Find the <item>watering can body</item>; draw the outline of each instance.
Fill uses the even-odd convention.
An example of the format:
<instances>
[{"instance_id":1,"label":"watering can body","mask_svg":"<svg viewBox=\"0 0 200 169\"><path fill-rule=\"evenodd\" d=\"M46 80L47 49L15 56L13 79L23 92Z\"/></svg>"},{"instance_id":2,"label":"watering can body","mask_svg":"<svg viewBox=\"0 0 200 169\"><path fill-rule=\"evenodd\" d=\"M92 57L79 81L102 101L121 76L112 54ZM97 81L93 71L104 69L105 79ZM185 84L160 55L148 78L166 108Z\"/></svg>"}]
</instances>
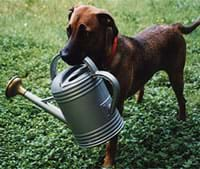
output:
<instances>
[{"instance_id":1,"label":"watering can body","mask_svg":"<svg viewBox=\"0 0 200 169\"><path fill-rule=\"evenodd\" d=\"M98 70L90 58L85 58L85 64L80 65L69 68L57 74L53 78L51 88L52 93L64 116L76 139L80 146L85 147L89 147L98 145L109 140L120 131L124 124L122 119L116 107L117 98L119 94L119 86L118 82L114 76L107 72ZM112 98L105 84L103 79L108 80L113 88L113 95Z\"/></svg>"},{"instance_id":2,"label":"watering can body","mask_svg":"<svg viewBox=\"0 0 200 169\"><path fill-rule=\"evenodd\" d=\"M7 86L6 91L6 97L12 97L16 95L16 94L20 94L27 98L34 103L67 124L71 130L76 140L81 147L92 147L106 142L120 132L124 125L123 120L118 111L116 107L117 102L119 94L119 84L117 80L113 75L108 72L104 71L99 71L95 65L90 58L86 57L84 60L84 64L74 66L67 69L57 74L57 64L60 57L58 54L57 56L53 58L50 69L50 72L52 81L51 86L51 91L53 96L50 100L49 98L43 99L40 98L23 88L21 84L21 79L15 77L10 80ZM104 79L108 81L112 87L112 97L110 94L104 82ZM53 98L57 101L58 107L55 106L48 102Z\"/></svg>"}]
</instances>

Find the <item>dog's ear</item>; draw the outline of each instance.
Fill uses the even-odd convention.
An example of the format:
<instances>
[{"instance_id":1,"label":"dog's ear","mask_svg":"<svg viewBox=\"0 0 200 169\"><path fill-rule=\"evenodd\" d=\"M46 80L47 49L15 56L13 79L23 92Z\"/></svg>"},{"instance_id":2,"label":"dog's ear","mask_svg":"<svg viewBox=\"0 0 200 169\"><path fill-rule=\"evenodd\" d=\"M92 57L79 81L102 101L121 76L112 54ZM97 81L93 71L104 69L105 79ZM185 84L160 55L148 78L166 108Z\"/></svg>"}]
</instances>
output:
<instances>
[{"instance_id":1,"label":"dog's ear","mask_svg":"<svg viewBox=\"0 0 200 169\"><path fill-rule=\"evenodd\" d=\"M68 12L68 19L69 21L74 10L74 7L73 7L69 9Z\"/></svg>"},{"instance_id":2,"label":"dog's ear","mask_svg":"<svg viewBox=\"0 0 200 169\"><path fill-rule=\"evenodd\" d=\"M97 17L100 23L106 27L107 28L112 28L113 33L114 37L117 36L118 32L118 30L114 21L114 20L109 13L105 12L99 12L101 13L97 13Z\"/></svg>"},{"instance_id":3,"label":"dog's ear","mask_svg":"<svg viewBox=\"0 0 200 169\"><path fill-rule=\"evenodd\" d=\"M102 11L101 11L97 13L97 17L101 25L103 25L105 28L105 51L107 56L110 56L112 54L112 50L113 42L114 38L118 35L118 30L114 21L114 20L109 13Z\"/></svg>"}]
</instances>

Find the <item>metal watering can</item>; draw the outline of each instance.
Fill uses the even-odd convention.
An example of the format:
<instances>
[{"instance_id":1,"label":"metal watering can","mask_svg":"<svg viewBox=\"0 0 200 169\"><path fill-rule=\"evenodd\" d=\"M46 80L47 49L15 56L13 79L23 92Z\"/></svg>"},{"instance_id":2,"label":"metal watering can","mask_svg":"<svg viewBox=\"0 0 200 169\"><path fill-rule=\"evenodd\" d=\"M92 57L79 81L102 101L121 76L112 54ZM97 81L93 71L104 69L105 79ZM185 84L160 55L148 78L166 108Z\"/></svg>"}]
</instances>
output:
<instances>
[{"instance_id":1,"label":"metal watering can","mask_svg":"<svg viewBox=\"0 0 200 169\"><path fill-rule=\"evenodd\" d=\"M6 90L6 95L8 98L13 97L19 94L25 97L37 105L68 125L80 146L83 147L92 147L106 142L116 135L123 128L124 124L123 120L120 115L116 107L117 102L119 94L119 84L117 80L113 75L108 72L104 71L99 71L95 65L89 57L84 58L84 64L74 66L67 69L57 74L57 65L60 55L56 55L52 61L50 69L51 79L52 79L51 90L53 97L42 99L33 94L22 87L22 82L20 78L14 77L8 82ZM107 80L111 85L113 90L112 99L105 84L103 80ZM59 108L48 102L54 98L59 106Z\"/></svg>"}]
</instances>

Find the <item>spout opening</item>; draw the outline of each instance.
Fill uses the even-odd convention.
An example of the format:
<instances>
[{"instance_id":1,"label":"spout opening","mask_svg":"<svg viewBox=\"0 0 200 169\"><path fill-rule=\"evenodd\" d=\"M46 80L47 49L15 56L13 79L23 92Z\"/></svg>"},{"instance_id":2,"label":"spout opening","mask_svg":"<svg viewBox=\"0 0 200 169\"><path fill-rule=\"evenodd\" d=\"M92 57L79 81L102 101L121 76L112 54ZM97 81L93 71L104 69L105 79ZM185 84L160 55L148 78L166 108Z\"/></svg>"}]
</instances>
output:
<instances>
[{"instance_id":1,"label":"spout opening","mask_svg":"<svg viewBox=\"0 0 200 169\"><path fill-rule=\"evenodd\" d=\"M16 96L18 94L22 94L26 91L24 90L26 89L22 88L22 81L19 77L15 76L11 78L8 83L6 87L6 89L5 94L7 98L10 98Z\"/></svg>"}]
</instances>

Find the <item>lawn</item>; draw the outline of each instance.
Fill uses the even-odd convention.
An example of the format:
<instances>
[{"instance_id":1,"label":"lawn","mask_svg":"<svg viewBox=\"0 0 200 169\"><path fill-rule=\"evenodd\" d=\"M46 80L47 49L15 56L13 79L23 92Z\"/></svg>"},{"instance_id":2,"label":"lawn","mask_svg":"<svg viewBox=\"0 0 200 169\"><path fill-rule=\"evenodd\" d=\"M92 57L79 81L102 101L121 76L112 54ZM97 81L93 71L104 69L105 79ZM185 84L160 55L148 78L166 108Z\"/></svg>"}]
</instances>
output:
<instances>
[{"instance_id":1,"label":"lawn","mask_svg":"<svg viewBox=\"0 0 200 169\"><path fill-rule=\"evenodd\" d=\"M178 22L188 24L200 17L200 0L127 0L84 0L80 1L76 0L1 0L0 11L0 129L0 168L5 169L44 169L94 169L99 167L105 151L105 144L95 148L86 149L82 149L76 144L71 132L64 124L20 96L8 101L5 96L5 89L7 81L13 76L17 75L22 78L26 88L35 94L43 98L50 95L50 79L49 68L52 57L63 47L66 42L66 36L65 29L67 22L67 10L72 6L76 4L89 4L109 10L112 14L121 33L131 36L151 25L164 23L168 24ZM126 123L124 128L120 134L119 149L116 160L116 169L143 169L152 168L175 169L181 168L196 169L200 167L200 27L191 34L185 36L187 44L187 62L185 68L185 89L184 93L187 101L187 107L188 117L186 121L177 121L175 117L178 109L176 99L165 73L161 72L157 73L153 78L145 87L145 93L143 103L136 104L134 97L126 101L124 116ZM64 69L66 65L61 63L60 70Z\"/></svg>"}]
</instances>

